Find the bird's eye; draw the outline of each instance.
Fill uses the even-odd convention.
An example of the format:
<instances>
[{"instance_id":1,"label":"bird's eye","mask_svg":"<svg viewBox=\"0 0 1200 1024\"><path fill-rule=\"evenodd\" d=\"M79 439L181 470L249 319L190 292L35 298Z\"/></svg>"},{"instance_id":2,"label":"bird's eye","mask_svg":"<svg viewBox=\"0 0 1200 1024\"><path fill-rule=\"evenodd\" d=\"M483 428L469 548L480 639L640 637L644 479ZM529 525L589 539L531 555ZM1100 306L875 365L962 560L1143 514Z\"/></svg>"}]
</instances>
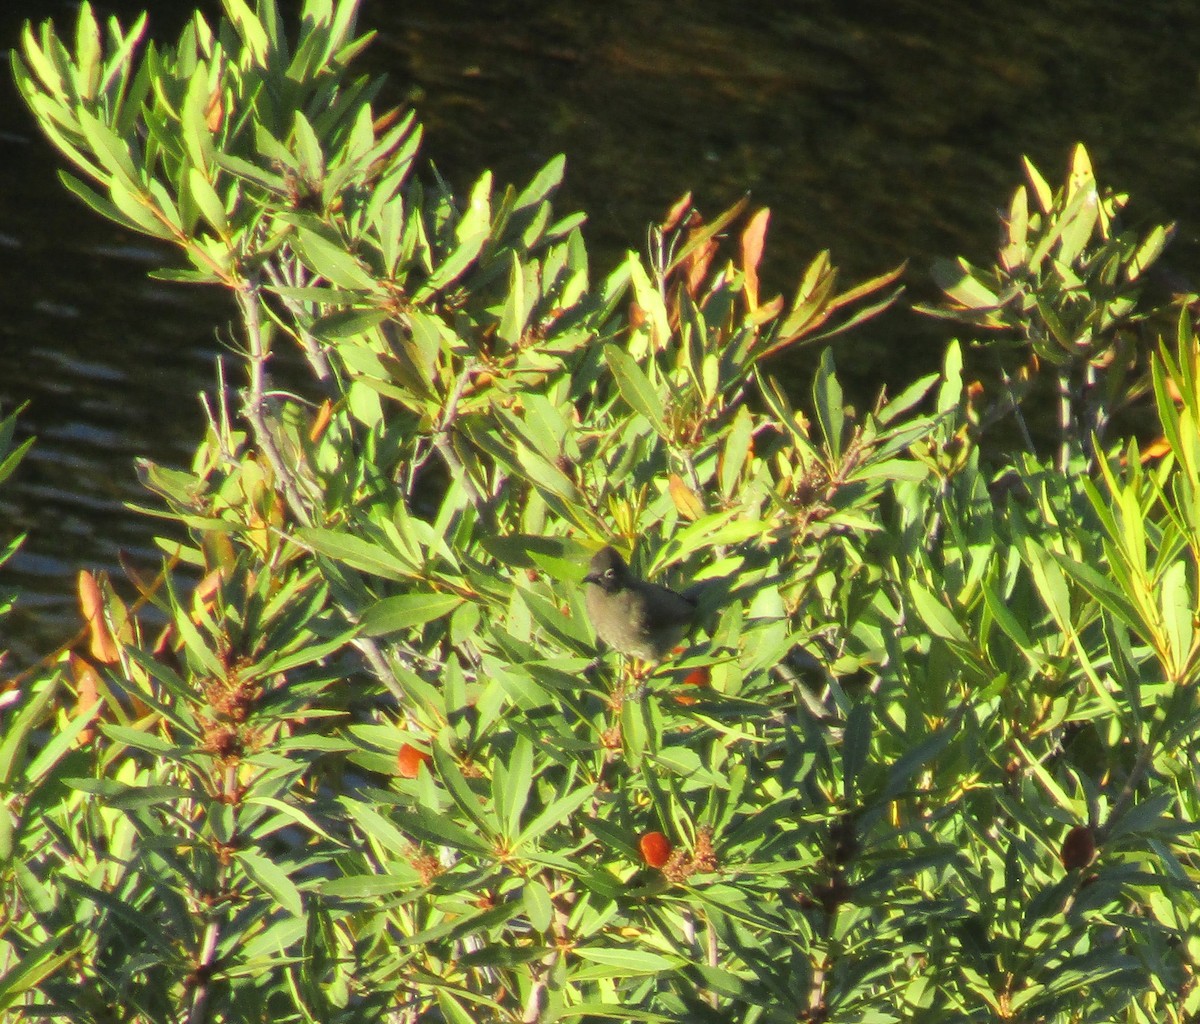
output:
<instances>
[{"instance_id":1,"label":"bird's eye","mask_svg":"<svg viewBox=\"0 0 1200 1024\"><path fill-rule=\"evenodd\" d=\"M614 579L616 574L614 568L608 568L604 574L605 578L610 579Z\"/></svg>"}]
</instances>

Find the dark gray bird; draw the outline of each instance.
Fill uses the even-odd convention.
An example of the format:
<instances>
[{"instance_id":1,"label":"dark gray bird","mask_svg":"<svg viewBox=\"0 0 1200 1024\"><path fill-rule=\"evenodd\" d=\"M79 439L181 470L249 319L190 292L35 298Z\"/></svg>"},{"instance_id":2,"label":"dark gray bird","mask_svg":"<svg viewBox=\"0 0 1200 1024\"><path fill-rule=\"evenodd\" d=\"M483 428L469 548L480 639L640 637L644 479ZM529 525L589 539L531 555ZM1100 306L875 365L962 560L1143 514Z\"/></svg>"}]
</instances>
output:
<instances>
[{"instance_id":1,"label":"dark gray bird","mask_svg":"<svg viewBox=\"0 0 1200 1024\"><path fill-rule=\"evenodd\" d=\"M664 586L644 581L633 574L619 553L610 546L602 549L592 559L585 580L587 613L597 636L606 644L624 655L648 661L660 661L675 647L695 619L697 608L695 601Z\"/></svg>"}]
</instances>

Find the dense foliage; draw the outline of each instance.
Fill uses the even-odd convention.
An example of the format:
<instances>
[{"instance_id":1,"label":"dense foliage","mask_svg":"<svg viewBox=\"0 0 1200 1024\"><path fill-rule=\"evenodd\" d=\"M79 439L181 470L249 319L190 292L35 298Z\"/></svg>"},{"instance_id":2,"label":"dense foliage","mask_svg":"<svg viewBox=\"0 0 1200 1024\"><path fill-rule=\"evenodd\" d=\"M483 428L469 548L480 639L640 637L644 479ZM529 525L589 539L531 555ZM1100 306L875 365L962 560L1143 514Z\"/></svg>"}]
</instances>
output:
<instances>
[{"instance_id":1,"label":"dense foliage","mask_svg":"<svg viewBox=\"0 0 1200 1024\"><path fill-rule=\"evenodd\" d=\"M294 38L270 1L227 0L218 26L196 15L176 45L160 48L81 7L74 38L29 27L12 62L23 97L73 169L65 184L102 216L161 241L188 261L158 276L228 288L239 312L228 338L242 379L212 392L208 428L189 470L142 464L150 508L186 530L186 544L165 538L162 573L116 581L80 573L85 642L13 680L0 745L0 1012L89 1022L314 1021L1192 1021L1200 1010L1195 685L1200 648L1200 348L1185 304L1169 344L1153 340L1139 286L1171 235L1121 227L1125 198L1100 189L1082 147L1057 192L1032 165L1010 208L997 266L946 269L943 314L981 329L979 382L950 342L941 372L861 411L848 407L827 349L801 413L770 373L768 357L849 329L895 299L896 271L841 293L826 255L815 258L790 300L761 295L758 274L769 215L737 207L707 223L685 198L651 234L650 251L599 277L589 265L579 217L551 211L563 164L554 160L524 188L498 188L486 173L465 198L416 173L419 131L411 116L373 108L379 82L354 76L356 3L308 0ZM702 623L680 654L643 675L593 642L579 583L591 552L611 542L656 579L702 581ZM1040 378L1059 396L1059 431L1046 451L1000 452L986 444L995 423L1018 421ZM1154 411L1162 438L1148 452L1111 434L1113 409L1138 399ZM276 388L270 362L291 356L309 370L305 388ZM16 464L10 419L0 426L0 479Z\"/></svg>"}]
</instances>

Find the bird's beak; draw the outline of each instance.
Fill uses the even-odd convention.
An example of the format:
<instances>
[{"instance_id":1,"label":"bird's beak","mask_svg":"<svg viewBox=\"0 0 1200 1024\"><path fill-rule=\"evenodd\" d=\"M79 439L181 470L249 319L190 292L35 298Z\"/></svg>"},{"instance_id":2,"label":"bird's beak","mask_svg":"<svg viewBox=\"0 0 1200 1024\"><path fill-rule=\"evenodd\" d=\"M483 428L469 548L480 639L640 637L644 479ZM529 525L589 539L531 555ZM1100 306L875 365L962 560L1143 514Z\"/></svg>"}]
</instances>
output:
<instances>
[{"instance_id":1,"label":"bird's beak","mask_svg":"<svg viewBox=\"0 0 1200 1024\"><path fill-rule=\"evenodd\" d=\"M590 583L601 584L601 577L594 573L590 573L585 576L583 581L586 583Z\"/></svg>"}]
</instances>

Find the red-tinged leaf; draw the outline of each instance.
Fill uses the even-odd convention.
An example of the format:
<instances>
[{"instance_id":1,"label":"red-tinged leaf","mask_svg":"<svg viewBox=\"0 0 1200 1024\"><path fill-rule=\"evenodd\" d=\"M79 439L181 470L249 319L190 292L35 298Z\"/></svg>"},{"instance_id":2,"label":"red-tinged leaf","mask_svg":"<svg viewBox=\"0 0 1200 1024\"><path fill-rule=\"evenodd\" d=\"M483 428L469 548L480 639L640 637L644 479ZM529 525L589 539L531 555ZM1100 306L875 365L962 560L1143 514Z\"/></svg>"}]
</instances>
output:
<instances>
[{"instance_id":1,"label":"red-tinged leaf","mask_svg":"<svg viewBox=\"0 0 1200 1024\"><path fill-rule=\"evenodd\" d=\"M100 678L95 668L84 659L71 652L69 656L69 663L76 686L76 716L87 716L99 700ZM80 731L78 738L81 745L89 746L95 736L95 730L89 726Z\"/></svg>"},{"instance_id":2,"label":"red-tinged leaf","mask_svg":"<svg viewBox=\"0 0 1200 1024\"><path fill-rule=\"evenodd\" d=\"M705 512L704 506L701 499L677 473L669 476L668 485L671 498L681 516L690 521L694 521L700 518Z\"/></svg>"},{"instance_id":3,"label":"red-tinged leaf","mask_svg":"<svg viewBox=\"0 0 1200 1024\"><path fill-rule=\"evenodd\" d=\"M759 326L777 318L784 308L784 298L781 294L751 312L749 319L753 325Z\"/></svg>"},{"instance_id":4,"label":"red-tinged leaf","mask_svg":"<svg viewBox=\"0 0 1200 1024\"><path fill-rule=\"evenodd\" d=\"M743 288L749 310L753 312L758 308L759 282L757 271L761 261L770 215L769 208L762 208L753 215L743 232L741 238L743 281Z\"/></svg>"},{"instance_id":5,"label":"red-tinged leaf","mask_svg":"<svg viewBox=\"0 0 1200 1024\"><path fill-rule=\"evenodd\" d=\"M662 232L667 233L675 230L681 225L688 214L692 209L692 192L687 192L677 200L670 209L661 226Z\"/></svg>"},{"instance_id":6,"label":"red-tinged leaf","mask_svg":"<svg viewBox=\"0 0 1200 1024\"><path fill-rule=\"evenodd\" d=\"M148 602L153 601L161 581L161 576L152 582L146 579L133 563L128 553L123 550L118 550L118 561L127 579L134 585L143 601Z\"/></svg>"},{"instance_id":7,"label":"red-tinged leaf","mask_svg":"<svg viewBox=\"0 0 1200 1024\"><path fill-rule=\"evenodd\" d=\"M687 266L687 273L685 286L688 296L694 299L699 293L714 258L718 250L718 243L714 240L710 239L694 251L689 258Z\"/></svg>"},{"instance_id":8,"label":"red-tinged leaf","mask_svg":"<svg viewBox=\"0 0 1200 1024\"><path fill-rule=\"evenodd\" d=\"M743 198L711 222L698 227L690 232L687 241L676 254L666 269L668 274L690 259L695 251L706 244L723 230L742 213L748 202L747 198Z\"/></svg>"},{"instance_id":9,"label":"red-tinged leaf","mask_svg":"<svg viewBox=\"0 0 1200 1024\"><path fill-rule=\"evenodd\" d=\"M330 400L326 399L319 408L309 429L309 440L314 443L320 440L331 421L333 407Z\"/></svg>"},{"instance_id":10,"label":"red-tinged leaf","mask_svg":"<svg viewBox=\"0 0 1200 1024\"><path fill-rule=\"evenodd\" d=\"M837 296L831 303L831 309L838 309L867 295L878 292L887 287L899 279L906 269L908 261L904 261L900 265L885 273L862 283Z\"/></svg>"},{"instance_id":11,"label":"red-tinged leaf","mask_svg":"<svg viewBox=\"0 0 1200 1024\"><path fill-rule=\"evenodd\" d=\"M106 620L103 594L96 577L86 570L81 570L78 575L78 593L81 610L89 631L89 649L93 658L103 664L112 664L118 661L118 649L114 638Z\"/></svg>"},{"instance_id":12,"label":"red-tinged leaf","mask_svg":"<svg viewBox=\"0 0 1200 1024\"><path fill-rule=\"evenodd\" d=\"M701 666L690 671L682 680L683 685L700 687L704 688L711 685L711 669L707 666ZM678 704L687 706L697 703L697 698L687 694L676 694L674 698Z\"/></svg>"},{"instance_id":13,"label":"red-tinged leaf","mask_svg":"<svg viewBox=\"0 0 1200 1024\"><path fill-rule=\"evenodd\" d=\"M224 116L224 108L221 88L219 83L211 92L204 114L206 126L210 132L216 133L220 127Z\"/></svg>"}]
</instances>

